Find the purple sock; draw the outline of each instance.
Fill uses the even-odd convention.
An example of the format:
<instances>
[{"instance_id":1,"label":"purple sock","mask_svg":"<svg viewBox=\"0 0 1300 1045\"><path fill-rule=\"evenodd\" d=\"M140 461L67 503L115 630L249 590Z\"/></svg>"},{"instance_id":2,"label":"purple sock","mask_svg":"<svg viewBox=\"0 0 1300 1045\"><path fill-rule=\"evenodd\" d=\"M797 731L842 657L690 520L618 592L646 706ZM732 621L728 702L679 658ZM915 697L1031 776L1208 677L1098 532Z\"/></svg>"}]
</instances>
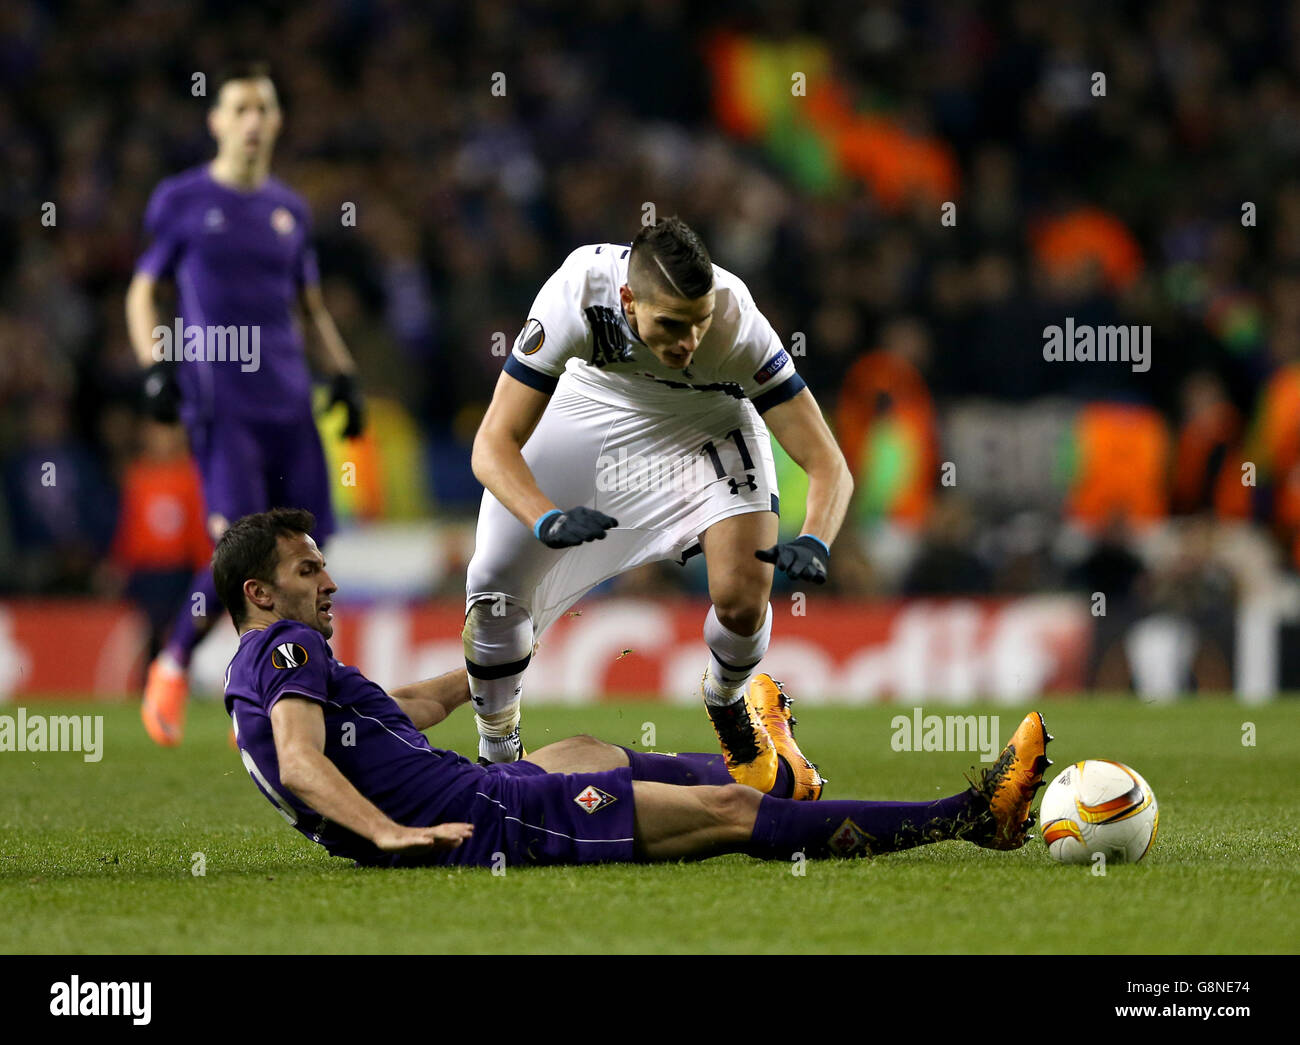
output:
<instances>
[{"instance_id":1,"label":"purple sock","mask_svg":"<svg viewBox=\"0 0 1300 1045\"><path fill-rule=\"evenodd\" d=\"M210 567L196 573L190 591L175 617L171 633L166 644L166 650L183 670L188 668L194 650L223 611L222 605L217 595L214 579ZM193 612L196 603L195 594L204 596L200 605L206 608L206 614L197 614Z\"/></svg>"},{"instance_id":2,"label":"purple sock","mask_svg":"<svg viewBox=\"0 0 1300 1045\"><path fill-rule=\"evenodd\" d=\"M690 753L671 755L639 751L623 747L628 756L634 780L653 781L684 786L711 785L725 785L735 782L727 770L722 754ZM775 783L770 794L777 797L788 797L792 794L793 782L791 771L783 758L778 758L778 771Z\"/></svg>"},{"instance_id":3,"label":"purple sock","mask_svg":"<svg viewBox=\"0 0 1300 1045\"><path fill-rule=\"evenodd\" d=\"M866 856L901 850L936 841L955 838L969 808L970 791L928 803L835 800L816 802L797 802L766 796L761 800L750 843L743 851L760 858L787 860L801 850L808 858Z\"/></svg>"},{"instance_id":4,"label":"purple sock","mask_svg":"<svg viewBox=\"0 0 1300 1045\"><path fill-rule=\"evenodd\" d=\"M625 747L634 780L652 781L683 786L712 785L727 784L733 782L720 754L686 753L671 755L639 751Z\"/></svg>"}]
</instances>

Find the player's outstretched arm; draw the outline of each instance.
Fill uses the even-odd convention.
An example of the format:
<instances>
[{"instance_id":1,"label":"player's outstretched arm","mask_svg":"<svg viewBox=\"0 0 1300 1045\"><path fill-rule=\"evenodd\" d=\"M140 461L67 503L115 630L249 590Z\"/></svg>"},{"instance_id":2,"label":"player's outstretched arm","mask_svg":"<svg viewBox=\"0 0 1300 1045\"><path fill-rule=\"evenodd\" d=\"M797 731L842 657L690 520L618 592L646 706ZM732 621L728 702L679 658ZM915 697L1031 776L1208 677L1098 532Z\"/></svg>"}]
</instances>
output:
<instances>
[{"instance_id":1,"label":"player's outstretched arm","mask_svg":"<svg viewBox=\"0 0 1300 1045\"><path fill-rule=\"evenodd\" d=\"M430 679L398 687L390 691L390 695L407 715L418 730L424 730L441 722L456 708L468 702L470 698L467 672L461 668Z\"/></svg>"},{"instance_id":2,"label":"player's outstretched arm","mask_svg":"<svg viewBox=\"0 0 1300 1045\"><path fill-rule=\"evenodd\" d=\"M503 371L498 380L492 400L475 437L472 454L472 466L475 476L511 513L530 529L540 517L558 507L543 494L522 455L522 448L533 431L549 403L549 395L527 385Z\"/></svg>"},{"instance_id":3,"label":"player's outstretched arm","mask_svg":"<svg viewBox=\"0 0 1300 1045\"><path fill-rule=\"evenodd\" d=\"M540 489L521 451L544 412L550 396L503 372L498 381L492 401L476 435L472 455L472 467L477 478L518 519L532 530L537 538L551 548L565 548L604 538L607 530L617 525L617 520L587 506L578 506L561 511Z\"/></svg>"},{"instance_id":4,"label":"player's outstretched arm","mask_svg":"<svg viewBox=\"0 0 1300 1045\"><path fill-rule=\"evenodd\" d=\"M155 297L156 280L146 272L136 272L128 287L125 304L128 335L137 360L141 367L148 368L155 362L152 352L154 330L158 323L158 315Z\"/></svg>"},{"instance_id":5,"label":"player's outstretched arm","mask_svg":"<svg viewBox=\"0 0 1300 1045\"><path fill-rule=\"evenodd\" d=\"M281 783L302 801L325 817L367 839L384 851L424 848L447 849L456 847L474 831L471 824L452 823L426 827L406 827L395 822L357 790L324 753L325 727L323 710L319 704L306 698L287 695L277 701L270 712Z\"/></svg>"},{"instance_id":6,"label":"player's outstretched arm","mask_svg":"<svg viewBox=\"0 0 1300 1045\"><path fill-rule=\"evenodd\" d=\"M343 434L345 438L355 438L361 434L365 421L364 405L355 376L355 364L326 306L319 285L309 283L302 286L299 293L299 302L310 328L315 331L316 337L305 339L309 354L320 373L331 379L330 405L343 404L348 412ZM314 351L310 347L314 344L320 347Z\"/></svg>"},{"instance_id":7,"label":"player's outstretched arm","mask_svg":"<svg viewBox=\"0 0 1300 1045\"><path fill-rule=\"evenodd\" d=\"M795 579L824 581L830 546L842 525L854 487L852 475L811 391L805 388L789 400L768 410L762 418L781 446L808 475L807 509L799 540L761 551L758 557L775 564Z\"/></svg>"},{"instance_id":8,"label":"player's outstretched arm","mask_svg":"<svg viewBox=\"0 0 1300 1045\"><path fill-rule=\"evenodd\" d=\"M126 295L125 305L128 336L137 360L144 370L143 391L146 408L154 419L167 424L179 420L180 393L171 363L156 360L153 353L154 331L158 325L158 311L155 297L156 279L147 272L139 271L133 276Z\"/></svg>"}]
</instances>

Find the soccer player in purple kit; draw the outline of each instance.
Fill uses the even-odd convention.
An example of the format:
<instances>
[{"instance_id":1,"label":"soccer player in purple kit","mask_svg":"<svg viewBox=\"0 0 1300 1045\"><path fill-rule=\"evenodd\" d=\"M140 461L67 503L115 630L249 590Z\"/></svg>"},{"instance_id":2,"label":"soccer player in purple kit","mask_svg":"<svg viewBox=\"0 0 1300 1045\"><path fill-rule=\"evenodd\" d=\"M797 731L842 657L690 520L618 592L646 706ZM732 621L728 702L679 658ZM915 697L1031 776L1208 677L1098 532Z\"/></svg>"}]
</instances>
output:
<instances>
[{"instance_id":1,"label":"soccer player in purple kit","mask_svg":"<svg viewBox=\"0 0 1300 1045\"><path fill-rule=\"evenodd\" d=\"M271 156L283 119L266 65L248 63L230 69L216 81L207 125L218 146L215 160L162 181L150 198L144 222L152 240L138 262L125 302L131 344L145 372L144 391L148 412L159 421L184 423L202 478L209 532L215 541L233 519L282 503L310 508L316 519L314 537L323 544L334 528L325 460L311 407L311 375L293 309L300 305L320 346L313 362L331 382L331 406L342 403L348 412L343 435L353 438L363 430L363 406L352 360L322 300L306 201L270 174ZM198 572L164 649L149 668L141 712L146 730L155 742L169 747L182 741L191 654L218 616L211 570ZM179 319L160 323L154 290L163 279L173 279L179 291Z\"/></svg>"},{"instance_id":2,"label":"soccer player in purple kit","mask_svg":"<svg viewBox=\"0 0 1300 1045\"><path fill-rule=\"evenodd\" d=\"M521 761L483 765L430 745L423 732L470 698L464 670L386 692L358 671L335 660L331 653L333 583L312 537L313 517L300 509L278 509L241 518L226 530L214 551L213 570L218 590L240 634L239 647L227 670L225 695L244 765L264 795L296 829L334 855L377 866L452 864L483 867L692 859L734 852L775 860L875 855L944 840L964 840L991 849L1018 849L1034 819L1029 811L1047 765L1047 732L1037 711L1026 716L996 762L963 792L931 802L803 801L779 798L733 781L720 755L657 755L577 736L542 748Z\"/></svg>"}]
</instances>

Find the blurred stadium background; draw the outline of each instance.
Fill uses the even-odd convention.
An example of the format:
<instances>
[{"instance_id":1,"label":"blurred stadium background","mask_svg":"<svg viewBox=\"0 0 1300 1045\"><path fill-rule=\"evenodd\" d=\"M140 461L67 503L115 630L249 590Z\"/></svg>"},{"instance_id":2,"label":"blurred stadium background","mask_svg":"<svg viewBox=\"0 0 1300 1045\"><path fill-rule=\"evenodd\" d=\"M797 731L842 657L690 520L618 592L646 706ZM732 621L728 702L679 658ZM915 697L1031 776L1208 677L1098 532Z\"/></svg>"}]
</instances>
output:
<instances>
[{"instance_id":1,"label":"blurred stadium background","mask_svg":"<svg viewBox=\"0 0 1300 1045\"><path fill-rule=\"evenodd\" d=\"M336 653L386 683L458 665L464 577L481 490L468 467L471 441L508 347L541 283L577 244L632 238L648 203L697 227L718 263L744 278L825 409L858 480L853 516L836 544L830 586L802 598L777 581L778 623L766 667L810 701L1021 699L1040 692L1129 691L1159 701L1197 690L1260 702L1300 684L1300 4L1154 0L1150 3L776 2L699 6L667 0L593 0L580 4L351 0L307 5L5 0L0 12L0 700L137 694L151 645L209 546L182 430L146 422L122 312L148 196L159 180L212 155L194 77L239 56L269 57L286 117L272 171L310 200L327 302L358 365L371 423L361 442L343 443L340 415L320 416L332 468L356 464L357 485L334 488L343 529L327 552L341 592ZM704 574L699 560L619 578L544 635L529 699L695 698ZM1151 325L1151 367L1044 361L1043 329L1069 316L1081 323ZM197 656L195 689L215 694L236 635L221 625ZM781 462L785 527L801 521L801 473Z\"/></svg>"}]
</instances>

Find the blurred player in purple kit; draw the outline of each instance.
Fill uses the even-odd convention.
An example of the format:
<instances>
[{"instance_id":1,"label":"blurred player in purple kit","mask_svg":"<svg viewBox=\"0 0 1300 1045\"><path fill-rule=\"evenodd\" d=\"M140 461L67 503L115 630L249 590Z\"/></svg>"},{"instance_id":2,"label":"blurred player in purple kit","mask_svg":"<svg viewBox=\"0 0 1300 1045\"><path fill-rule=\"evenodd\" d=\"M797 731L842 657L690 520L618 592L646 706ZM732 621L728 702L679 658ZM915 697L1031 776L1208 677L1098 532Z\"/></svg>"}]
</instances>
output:
<instances>
[{"instance_id":1,"label":"blurred player in purple kit","mask_svg":"<svg viewBox=\"0 0 1300 1045\"><path fill-rule=\"evenodd\" d=\"M264 795L296 829L334 854L367 865L457 864L481 867L689 859L736 851L771 859L867 856L958 838L995 850L1021 847L1034 820L1029 810L1047 764L1047 735L1038 712L1027 715L998 759L972 786L952 796L928 802L795 801L734 783L721 755L657 755L578 736L541 748L524 760L484 765L430 745L422 732L469 699L467 676L462 670L386 693L358 670L335 661L327 641L333 632L331 605L336 588L310 535L315 520L304 510L280 509L243 518L227 529L213 554L213 576L241 638L226 674L225 697L244 765Z\"/></svg>"},{"instance_id":2,"label":"blurred player in purple kit","mask_svg":"<svg viewBox=\"0 0 1300 1045\"><path fill-rule=\"evenodd\" d=\"M148 412L158 420L183 423L202 476L208 528L215 541L234 519L281 504L301 505L315 514L314 538L323 543L334 530L325 460L311 407L311 375L294 312L297 303L320 341L317 368L332 381L330 403L346 406L345 437L356 437L364 423L354 364L322 300L306 201L268 173L282 119L275 88L264 65L251 63L230 69L216 83L207 123L218 148L215 160L162 181L150 199L144 221L151 242L139 260L126 299L128 331L139 362L146 368L144 391ZM141 710L145 728L157 743L170 746L182 741L190 656L218 615L210 569L198 572L164 649L150 666ZM179 319L160 320L154 289L163 279L173 280L179 292Z\"/></svg>"}]
</instances>

